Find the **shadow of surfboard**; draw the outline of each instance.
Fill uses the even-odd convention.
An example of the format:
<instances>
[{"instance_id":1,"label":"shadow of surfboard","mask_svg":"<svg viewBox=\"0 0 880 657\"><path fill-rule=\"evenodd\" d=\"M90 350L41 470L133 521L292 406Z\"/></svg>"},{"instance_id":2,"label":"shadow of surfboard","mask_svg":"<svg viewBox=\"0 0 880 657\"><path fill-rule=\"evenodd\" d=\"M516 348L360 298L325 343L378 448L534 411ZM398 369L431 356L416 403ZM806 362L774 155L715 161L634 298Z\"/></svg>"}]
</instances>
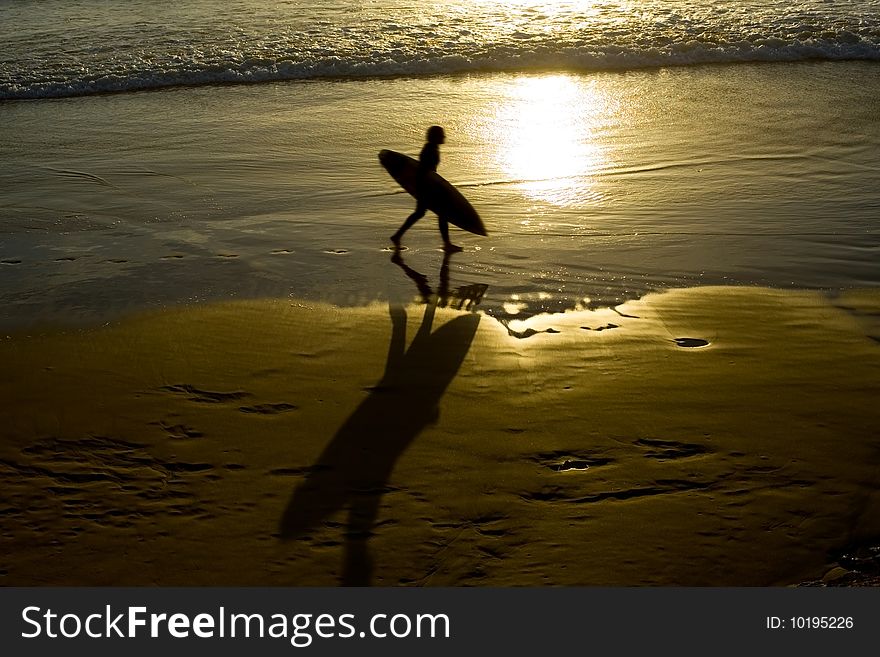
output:
<instances>
[{"instance_id":1,"label":"shadow of surfboard","mask_svg":"<svg viewBox=\"0 0 880 657\"><path fill-rule=\"evenodd\" d=\"M474 338L480 319L478 314L460 315L432 332L436 306L448 304L448 257L444 257L439 293L426 304L421 324L408 349L406 345L406 311L402 305L389 304L392 332L384 374L379 382L339 429L313 465L304 481L294 492L281 518L279 535L286 540L301 538L342 509L348 509L344 563L340 584L347 586L363 586L372 583L373 565L368 548L384 493L388 491L388 482L396 462L424 429L438 420L440 399L460 368ZM425 277L406 266L398 254L395 261L416 282L423 297L429 289ZM478 288L480 299L487 286L481 284ZM466 287L459 289L459 298L468 293Z\"/></svg>"}]
</instances>

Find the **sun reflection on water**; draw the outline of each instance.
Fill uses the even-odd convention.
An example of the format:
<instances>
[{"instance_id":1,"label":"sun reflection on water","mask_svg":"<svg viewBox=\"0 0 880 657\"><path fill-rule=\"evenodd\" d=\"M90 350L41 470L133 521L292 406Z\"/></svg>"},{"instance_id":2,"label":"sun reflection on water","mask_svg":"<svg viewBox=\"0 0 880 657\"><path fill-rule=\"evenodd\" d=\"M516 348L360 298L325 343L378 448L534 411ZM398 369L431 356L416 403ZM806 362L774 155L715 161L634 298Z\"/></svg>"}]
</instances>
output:
<instances>
[{"instance_id":1,"label":"sun reflection on water","mask_svg":"<svg viewBox=\"0 0 880 657\"><path fill-rule=\"evenodd\" d=\"M498 166L511 181L516 183L528 197L560 206L574 205L598 197L592 177L608 165L607 147L601 140L601 130L615 110L614 104L603 87L593 82L569 75L545 75L519 77L497 107L493 119L486 125L486 141L495 145L494 157Z\"/></svg>"}]
</instances>

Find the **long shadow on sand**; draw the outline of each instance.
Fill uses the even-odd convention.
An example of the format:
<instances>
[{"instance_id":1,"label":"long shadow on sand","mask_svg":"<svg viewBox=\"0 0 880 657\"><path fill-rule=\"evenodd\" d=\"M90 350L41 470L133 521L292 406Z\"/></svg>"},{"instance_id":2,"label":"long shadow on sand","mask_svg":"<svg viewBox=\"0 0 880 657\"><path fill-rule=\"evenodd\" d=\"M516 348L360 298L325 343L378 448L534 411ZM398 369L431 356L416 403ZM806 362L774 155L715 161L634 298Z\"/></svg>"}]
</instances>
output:
<instances>
[{"instance_id":1,"label":"long shadow on sand","mask_svg":"<svg viewBox=\"0 0 880 657\"><path fill-rule=\"evenodd\" d=\"M424 428L439 419L439 402L448 386L457 373L472 343L481 316L475 314L460 315L431 332L436 306L448 305L448 257L444 258L438 295L432 295L426 277L407 266L398 253L392 260L415 282L426 304L421 324L408 349L406 345L406 311L402 305L389 304L392 332L385 370L381 380L341 427L316 461L306 479L294 492L281 518L280 533L283 539L301 538L342 508L348 508L342 585L367 585L371 584L373 567L368 548L383 494L388 491L389 478L397 461ZM458 288L456 297L470 309L478 303L486 289L485 284Z\"/></svg>"}]
</instances>

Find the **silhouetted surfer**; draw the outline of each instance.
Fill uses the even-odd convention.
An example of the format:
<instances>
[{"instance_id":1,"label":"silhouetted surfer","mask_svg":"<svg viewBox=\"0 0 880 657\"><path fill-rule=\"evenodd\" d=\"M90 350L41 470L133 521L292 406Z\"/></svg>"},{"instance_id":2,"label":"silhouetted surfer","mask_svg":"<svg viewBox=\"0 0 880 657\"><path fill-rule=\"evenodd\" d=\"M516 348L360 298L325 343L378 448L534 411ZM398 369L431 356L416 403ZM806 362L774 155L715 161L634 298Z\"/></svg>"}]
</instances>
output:
<instances>
[{"instance_id":1,"label":"silhouetted surfer","mask_svg":"<svg viewBox=\"0 0 880 657\"><path fill-rule=\"evenodd\" d=\"M422 197L422 177L429 172L436 172L440 160L439 145L445 143L445 133L442 127L434 125L429 128L426 135L426 142L419 155L419 165L417 187L417 206L413 213L409 216L401 227L390 237L396 248L399 248L402 237L407 230L426 214L428 208L425 201ZM447 219L438 216L439 227L444 243L444 251L453 252L461 251L462 247L453 244L449 238Z\"/></svg>"}]
</instances>

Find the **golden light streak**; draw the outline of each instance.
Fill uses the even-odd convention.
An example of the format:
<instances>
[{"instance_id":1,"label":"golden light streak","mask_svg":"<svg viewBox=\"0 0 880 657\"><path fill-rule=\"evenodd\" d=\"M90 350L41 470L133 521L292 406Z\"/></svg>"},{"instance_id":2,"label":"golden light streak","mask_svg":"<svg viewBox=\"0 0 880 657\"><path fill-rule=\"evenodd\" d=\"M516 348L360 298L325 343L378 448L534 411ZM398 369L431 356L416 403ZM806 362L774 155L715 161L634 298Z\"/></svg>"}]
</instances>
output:
<instances>
[{"instance_id":1,"label":"golden light streak","mask_svg":"<svg viewBox=\"0 0 880 657\"><path fill-rule=\"evenodd\" d=\"M561 206L578 203L595 194L591 177L606 166L606 150L598 133L614 110L613 104L600 86L580 78L564 75L539 76L525 76L517 80L505 99L497 107L494 119L487 126L487 141L496 145L495 158L500 169L530 197Z\"/></svg>"}]
</instances>

